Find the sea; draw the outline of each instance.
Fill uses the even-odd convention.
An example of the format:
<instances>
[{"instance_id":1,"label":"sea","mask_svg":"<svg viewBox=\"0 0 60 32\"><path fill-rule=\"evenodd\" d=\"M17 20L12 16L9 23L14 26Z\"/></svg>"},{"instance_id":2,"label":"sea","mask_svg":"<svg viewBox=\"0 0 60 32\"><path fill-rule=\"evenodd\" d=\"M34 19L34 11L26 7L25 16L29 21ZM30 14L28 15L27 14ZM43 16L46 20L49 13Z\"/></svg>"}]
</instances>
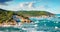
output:
<instances>
[{"instance_id":1,"label":"sea","mask_svg":"<svg viewBox=\"0 0 60 32\"><path fill-rule=\"evenodd\" d=\"M60 14L56 14L55 17L42 18L38 18L34 17L28 18L34 22L31 23L25 23L19 26L15 26L5 27L0 27L0 32L60 32Z\"/></svg>"}]
</instances>

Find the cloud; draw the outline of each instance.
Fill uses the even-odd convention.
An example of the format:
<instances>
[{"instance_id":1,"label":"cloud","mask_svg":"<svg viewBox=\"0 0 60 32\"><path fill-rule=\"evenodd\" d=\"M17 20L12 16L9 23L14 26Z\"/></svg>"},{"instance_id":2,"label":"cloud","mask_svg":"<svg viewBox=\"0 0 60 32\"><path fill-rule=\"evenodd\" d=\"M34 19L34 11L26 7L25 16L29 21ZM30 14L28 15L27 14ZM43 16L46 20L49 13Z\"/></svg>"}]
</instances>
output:
<instances>
[{"instance_id":1,"label":"cloud","mask_svg":"<svg viewBox=\"0 0 60 32\"><path fill-rule=\"evenodd\" d=\"M0 9L1 8L8 10L14 10L12 11L22 10L29 10L27 11L32 10L39 10L43 11L41 10L45 11L46 9L45 5L41 5L37 7L35 7L35 2L23 2L21 3L20 3L16 5L10 5L6 6L0 5Z\"/></svg>"},{"instance_id":2,"label":"cloud","mask_svg":"<svg viewBox=\"0 0 60 32\"><path fill-rule=\"evenodd\" d=\"M13 3L9 2L7 2L7 0L3 1L8 4L12 4L12 5L4 6L6 5L0 5L0 8L8 10L14 10L12 11L23 10L42 10L46 8L43 6L35 7L36 3L35 5L35 2L22 2L15 5L14 6ZM9 0L10 1L12 0ZM41 0L39 0L39 1L40 1ZM40 9L40 7L41 7L41 8Z\"/></svg>"},{"instance_id":3,"label":"cloud","mask_svg":"<svg viewBox=\"0 0 60 32\"><path fill-rule=\"evenodd\" d=\"M32 10L33 8L33 2L22 2L24 3L20 3L16 5L10 5L6 6L4 5L0 5L0 8L8 10L15 10L13 11L22 10Z\"/></svg>"},{"instance_id":4,"label":"cloud","mask_svg":"<svg viewBox=\"0 0 60 32\"><path fill-rule=\"evenodd\" d=\"M51 9L53 8L50 8L50 6L44 5L34 6L37 4L34 2L22 2L20 3L19 3L15 5L7 5L9 6L4 5L0 5L0 8L13 11L26 10L28 11L33 10L46 11L53 13L60 13L59 9L60 11L60 9L55 8ZM58 10L58 11L57 12L57 10Z\"/></svg>"}]
</instances>

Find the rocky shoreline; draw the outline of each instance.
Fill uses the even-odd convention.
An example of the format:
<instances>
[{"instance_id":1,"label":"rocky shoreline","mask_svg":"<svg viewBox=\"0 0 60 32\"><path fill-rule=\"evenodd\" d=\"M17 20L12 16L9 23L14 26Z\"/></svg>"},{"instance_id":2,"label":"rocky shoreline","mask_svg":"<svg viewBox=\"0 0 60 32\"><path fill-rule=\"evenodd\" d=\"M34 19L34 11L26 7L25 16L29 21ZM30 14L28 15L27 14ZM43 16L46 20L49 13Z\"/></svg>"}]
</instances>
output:
<instances>
[{"instance_id":1,"label":"rocky shoreline","mask_svg":"<svg viewBox=\"0 0 60 32\"><path fill-rule=\"evenodd\" d=\"M29 19L30 17L34 17L41 18L41 17L46 18L54 16L54 14L46 11L9 11L1 9L0 10L0 25L15 25L19 22L24 23L29 23L34 22ZM15 16L14 15L15 13L17 15ZM15 17L13 18L12 16L13 16Z\"/></svg>"},{"instance_id":2,"label":"rocky shoreline","mask_svg":"<svg viewBox=\"0 0 60 32\"><path fill-rule=\"evenodd\" d=\"M18 24L18 22L14 19L12 18L7 21L3 21L1 24L0 22L0 26L7 25L14 25ZM24 23L31 23L32 22L29 18L29 17L20 16L16 15L16 18L19 18L19 23L21 21L22 25Z\"/></svg>"},{"instance_id":3,"label":"rocky shoreline","mask_svg":"<svg viewBox=\"0 0 60 32\"><path fill-rule=\"evenodd\" d=\"M14 16L17 18L19 18L19 23L21 20L22 25L24 23L29 23L34 22L29 19L31 17L26 17L18 15ZM17 19L12 18L11 19L6 22L7 21L5 21L1 23L0 22L0 26L5 25L14 25L18 24L16 20ZM48 18L50 16L37 16L39 17L34 17L37 18Z\"/></svg>"}]
</instances>

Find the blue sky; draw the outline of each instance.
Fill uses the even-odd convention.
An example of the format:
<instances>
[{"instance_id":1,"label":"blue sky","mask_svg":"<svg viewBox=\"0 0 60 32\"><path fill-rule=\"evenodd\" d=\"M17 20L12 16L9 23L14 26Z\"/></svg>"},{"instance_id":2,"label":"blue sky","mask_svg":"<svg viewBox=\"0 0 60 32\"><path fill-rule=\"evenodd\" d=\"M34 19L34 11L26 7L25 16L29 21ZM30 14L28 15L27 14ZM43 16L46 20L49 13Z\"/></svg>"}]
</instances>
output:
<instances>
[{"instance_id":1,"label":"blue sky","mask_svg":"<svg viewBox=\"0 0 60 32\"><path fill-rule=\"evenodd\" d=\"M46 11L57 14L60 14L60 0L0 0L0 8L8 10L16 11L21 10L29 10L27 11L32 10L37 10Z\"/></svg>"}]
</instances>

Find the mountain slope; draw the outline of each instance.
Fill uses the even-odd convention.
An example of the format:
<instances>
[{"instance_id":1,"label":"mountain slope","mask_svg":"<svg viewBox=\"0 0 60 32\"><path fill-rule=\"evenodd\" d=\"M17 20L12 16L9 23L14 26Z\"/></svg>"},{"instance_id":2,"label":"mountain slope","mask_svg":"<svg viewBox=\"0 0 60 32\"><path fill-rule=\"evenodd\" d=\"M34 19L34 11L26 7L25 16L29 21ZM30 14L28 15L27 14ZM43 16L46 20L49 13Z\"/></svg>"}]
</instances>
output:
<instances>
[{"instance_id":1,"label":"mountain slope","mask_svg":"<svg viewBox=\"0 0 60 32\"><path fill-rule=\"evenodd\" d=\"M31 16L41 16L43 15L50 16L55 14L49 12L43 11L18 11L17 14L22 15L26 16L24 15Z\"/></svg>"},{"instance_id":2,"label":"mountain slope","mask_svg":"<svg viewBox=\"0 0 60 32\"><path fill-rule=\"evenodd\" d=\"M26 16L41 16L43 15L50 16L55 14L49 12L43 11L19 11L13 12L15 11L9 11L1 9L0 10L0 22L4 21L9 20L9 17L10 19L13 15L14 14L20 15L23 16L21 15Z\"/></svg>"}]
</instances>

